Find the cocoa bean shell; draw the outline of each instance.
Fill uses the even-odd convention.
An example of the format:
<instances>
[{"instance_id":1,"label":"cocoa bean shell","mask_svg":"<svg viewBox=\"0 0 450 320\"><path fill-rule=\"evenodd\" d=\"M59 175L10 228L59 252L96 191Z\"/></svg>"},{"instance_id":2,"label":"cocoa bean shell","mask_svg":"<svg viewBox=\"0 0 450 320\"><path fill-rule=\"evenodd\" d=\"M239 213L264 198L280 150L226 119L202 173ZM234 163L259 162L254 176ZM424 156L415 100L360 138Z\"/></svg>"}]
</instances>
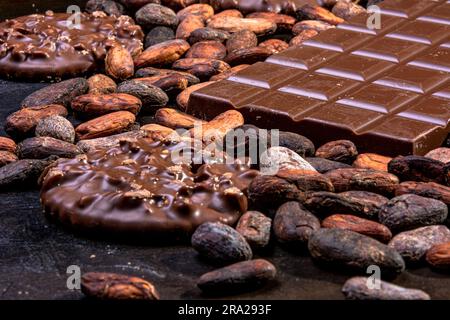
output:
<instances>
[{"instance_id":1,"label":"cocoa bean shell","mask_svg":"<svg viewBox=\"0 0 450 320\"><path fill-rule=\"evenodd\" d=\"M341 162L345 163L350 164L355 160L358 153L357 149L353 142L346 140L338 140L334 141L331 141L323 145L316 150L315 156L318 157L324 158L329 160Z\"/></svg>"},{"instance_id":2,"label":"cocoa bean shell","mask_svg":"<svg viewBox=\"0 0 450 320\"><path fill-rule=\"evenodd\" d=\"M72 101L72 109L79 115L83 117L94 117L117 111L129 111L136 115L140 110L143 103L139 99L131 95L123 93L115 93L111 94L97 95L89 94L83 95L76 98Z\"/></svg>"},{"instance_id":3,"label":"cocoa bean shell","mask_svg":"<svg viewBox=\"0 0 450 320\"><path fill-rule=\"evenodd\" d=\"M191 32L188 41L191 45L197 42L204 41L209 41L207 40L224 42L225 40L229 39L230 35L231 34L227 32L222 30L205 27L194 30L194 31Z\"/></svg>"},{"instance_id":4,"label":"cocoa bean shell","mask_svg":"<svg viewBox=\"0 0 450 320\"><path fill-rule=\"evenodd\" d=\"M433 182L445 184L444 169L445 163L426 157L413 155L401 156L395 158L389 162L388 167L389 172L398 176L401 181L410 181Z\"/></svg>"},{"instance_id":5,"label":"cocoa bean shell","mask_svg":"<svg viewBox=\"0 0 450 320\"><path fill-rule=\"evenodd\" d=\"M135 115L130 112L126 111L118 111L116 112L110 113L91 120L81 124L76 128L76 134L78 140L87 139L91 139L98 138L120 133L127 130L134 123L136 119Z\"/></svg>"},{"instance_id":6,"label":"cocoa bean shell","mask_svg":"<svg viewBox=\"0 0 450 320\"><path fill-rule=\"evenodd\" d=\"M165 26L173 28L178 24L178 20L176 15L174 11L167 7L155 3L147 4L138 10L135 15L136 21L137 23L147 29L158 26Z\"/></svg>"},{"instance_id":7,"label":"cocoa bean shell","mask_svg":"<svg viewBox=\"0 0 450 320\"><path fill-rule=\"evenodd\" d=\"M314 157L306 157L305 159L320 173L325 173L336 169L345 168L350 168L351 166L347 164L322 158Z\"/></svg>"},{"instance_id":8,"label":"cocoa bean shell","mask_svg":"<svg viewBox=\"0 0 450 320\"><path fill-rule=\"evenodd\" d=\"M34 137L23 140L18 146L18 154L19 158L24 159L43 159L54 155L55 156L65 158L73 158L77 155L83 153L78 147L73 144L60 140L50 137Z\"/></svg>"},{"instance_id":9,"label":"cocoa bean shell","mask_svg":"<svg viewBox=\"0 0 450 320\"><path fill-rule=\"evenodd\" d=\"M89 90L88 88L88 93L93 94L105 94L114 93L116 90L117 86L113 79L105 75L101 74L96 74L87 79Z\"/></svg>"},{"instance_id":10,"label":"cocoa bean shell","mask_svg":"<svg viewBox=\"0 0 450 320\"><path fill-rule=\"evenodd\" d=\"M169 100L169 98L165 92L160 88L156 86L146 83L135 80L137 79L133 79L121 83L118 87L117 90L118 93L125 93L136 97L140 99L142 103L142 112L147 113L155 111L155 109L166 106Z\"/></svg>"},{"instance_id":11,"label":"cocoa bean shell","mask_svg":"<svg viewBox=\"0 0 450 320\"><path fill-rule=\"evenodd\" d=\"M190 48L186 54L186 58L199 58L216 59L221 60L225 58L227 51L225 47L221 42L215 41L204 41L196 43Z\"/></svg>"},{"instance_id":12,"label":"cocoa bean shell","mask_svg":"<svg viewBox=\"0 0 450 320\"><path fill-rule=\"evenodd\" d=\"M46 136L61 140L70 143L74 143L75 139L75 131L73 126L70 121L63 117L56 115L55 116L51 116L41 119L38 123L35 130L35 135L38 137L42 137Z\"/></svg>"},{"instance_id":13,"label":"cocoa bean shell","mask_svg":"<svg viewBox=\"0 0 450 320\"><path fill-rule=\"evenodd\" d=\"M240 218L236 227L236 231L240 233L247 241L253 249L265 247L269 244L272 223L271 219L260 212L256 211L249 211L244 214Z\"/></svg>"}]
</instances>

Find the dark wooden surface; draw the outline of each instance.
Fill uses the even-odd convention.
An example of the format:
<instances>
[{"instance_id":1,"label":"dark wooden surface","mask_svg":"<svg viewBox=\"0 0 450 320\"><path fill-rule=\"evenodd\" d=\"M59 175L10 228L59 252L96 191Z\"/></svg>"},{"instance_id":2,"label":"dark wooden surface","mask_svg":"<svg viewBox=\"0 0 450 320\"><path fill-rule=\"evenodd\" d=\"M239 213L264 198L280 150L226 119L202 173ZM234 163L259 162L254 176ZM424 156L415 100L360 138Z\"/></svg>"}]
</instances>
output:
<instances>
[{"instance_id":1,"label":"dark wooden surface","mask_svg":"<svg viewBox=\"0 0 450 320\"><path fill-rule=\"evenodd\" d=\"M0 194L0 299L79 299L84 296L79 292L66 289L67 267L71 265L79 265L82 271L102 271L124 273L140 276L153 282L158 288L163 299L192 299L203 298L195 283L196 277L214 268L198 259L194 250L186 245L164 247L122 243L103 240L96 240L78 236L46 220L39 203L39 191L31 189L27 191L13 191ZM271 251L258 257L264 256L278 267L278 280L266 288L255 292L237 295L231 298L245 299L342 299L341 286L349 276L336 271L324 270L316 266L308 256L293 254L277 247ZM436 273L425 267L406 271L393 282L404 286L420 288L428 292L434 299L450 299L450 275ZM3 127L6 116L17 109L21 100L30 93L45 85L7 82L0 80L0 135L4 135ZM59 3L59 8L64 7L66 1L21 1L14 3L0 2L0 14L12 16L28 12L32 2L39 2L39 8L49 9L57 7L43 5L47 3ZM21 3L25 3L24 8L17 7ZM77 3L71 0L70 4Z\"/></svg>"}]
</instances>

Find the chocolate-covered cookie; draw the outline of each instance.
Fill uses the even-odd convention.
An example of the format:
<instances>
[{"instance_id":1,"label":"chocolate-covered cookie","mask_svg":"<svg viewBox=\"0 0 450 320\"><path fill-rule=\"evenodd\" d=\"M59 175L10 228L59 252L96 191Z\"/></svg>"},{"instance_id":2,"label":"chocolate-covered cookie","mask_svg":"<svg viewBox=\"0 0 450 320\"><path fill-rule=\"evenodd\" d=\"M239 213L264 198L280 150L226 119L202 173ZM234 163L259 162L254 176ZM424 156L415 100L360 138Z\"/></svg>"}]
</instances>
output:
<instances>
[{"instance_id":1,"label":"chocolate-covered cookie","mask_svg":"<svg viewBox=\"0 0 450 320\"><path fill-rule=\"evenodd\" d=\"M140 27L128 16L113 17L102 12L86 13L79 13L79 22L76 17L63 13L54 13L49 11L44 14L35 14L4 21L0 25L0 75L7 78L40 81L46 81L75 76L102 67L108 49L117 44L124 45L134 56L142 50L142 42L144 35Z\"/></svg>"}]
</instances>

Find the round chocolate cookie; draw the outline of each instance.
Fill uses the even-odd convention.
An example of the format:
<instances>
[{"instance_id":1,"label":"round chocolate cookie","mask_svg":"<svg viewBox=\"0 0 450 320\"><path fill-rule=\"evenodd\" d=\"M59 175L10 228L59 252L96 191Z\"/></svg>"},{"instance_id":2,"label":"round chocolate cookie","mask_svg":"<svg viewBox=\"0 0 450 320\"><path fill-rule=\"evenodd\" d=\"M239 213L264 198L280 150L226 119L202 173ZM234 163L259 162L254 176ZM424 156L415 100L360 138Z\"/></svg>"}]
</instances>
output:
<instances>
[{"instance_id":1,"label":"round chocolate cookie","mask_svg":"<svg viewBox=\"0 0 450 320\"><path fill-rule=\"evenodd\" d=\"M173 161L175 155L194 153L191 147L183 142L177 144L173 143L150 142L145 139L134 141L121 141L118 147L98 151L72 159L59 160L47 173L42 181L41 202L46 212L63 223L83 231L103 232L134 237L152 239L168 236L172 239L189 235L203 222L218 221L232 225L247 209L247 187L259 171L249 169L247 164L238 163L230 164L218 163L197 165L195 170L188 164Z\"/></svg>"},{"instance_id":2,"label":"round chocolate cookie","mask_svg":"<svg viewBox=\"0 0 450 320\"><path fill-rule=\"evenodd\" d=\"M142 42L144 35L140 27L128 16L113 17L102 12L86 13L79 13L79 21L69 14L63 13L54 13L50 11L45 14L35 14L4 21L0 25L0 75L7 78L37 81L47 81L76 76L103 66L107 50L115 44L119 43L129 50L133 56L141 51L143 46Z\"/></svg>"}]
</instances>

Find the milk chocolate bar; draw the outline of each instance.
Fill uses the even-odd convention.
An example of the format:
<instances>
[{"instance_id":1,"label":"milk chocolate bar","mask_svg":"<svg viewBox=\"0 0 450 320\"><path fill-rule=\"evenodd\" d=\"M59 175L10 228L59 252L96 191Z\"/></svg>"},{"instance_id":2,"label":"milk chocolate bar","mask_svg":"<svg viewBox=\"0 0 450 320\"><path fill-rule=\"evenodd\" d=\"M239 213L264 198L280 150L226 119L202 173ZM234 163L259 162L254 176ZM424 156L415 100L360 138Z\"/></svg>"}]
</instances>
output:
<instances>
[{"instance_id":1,"label":"milk chocolate bar","mask_svg":"<svg viewBox=\"0 0 450 320\"><path fill-rule=\"evenodd\" d=\"M318 145L332 140L343 139L352 140L362 152L375 152L388 155L424 154L430 150L442 145L450 130L450 0L387 0L380 4L380 28L371 28L371 14L359 15L333 29L328 30L296 47L270 57L264 62L257 63L227 79L210 85L192 94L187 111L202 118L211 118L229 109L236 109L244 114L247 122L263 128L277 128L302 134L313 140Z\"/></svg>"}]
</instances>

